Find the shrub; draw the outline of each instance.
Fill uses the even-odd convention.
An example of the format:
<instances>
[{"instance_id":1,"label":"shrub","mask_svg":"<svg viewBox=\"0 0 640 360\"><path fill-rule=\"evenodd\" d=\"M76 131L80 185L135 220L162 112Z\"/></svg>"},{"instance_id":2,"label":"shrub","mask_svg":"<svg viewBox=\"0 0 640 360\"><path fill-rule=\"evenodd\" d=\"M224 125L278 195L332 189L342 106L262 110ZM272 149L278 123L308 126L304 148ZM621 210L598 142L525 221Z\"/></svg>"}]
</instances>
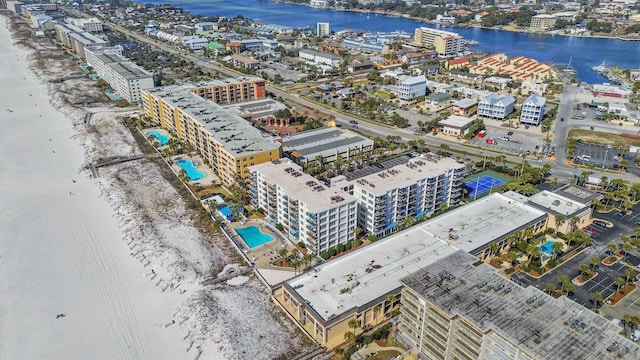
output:
<instances>
[{"instance_id":1,"label":"shrub","mask_svg":"<svg viewBox=\"0 0 640 360\"><path fill-rule=\"evenodd\" d=\"M375 235L369 235L368 238L369 241L374 242L378 239L377 238Z\"/></svg>"},{"instance_id":2,"label":"shrub","mask_svg":"<svg viewBox=\"0 0 640 360\"><path fill-rule=\"evenodd\" d=\"M357 247L362 245L363 241L361 239L357 239L354 241L354 245Z\"/></svg>"},{"instance_id":3,"label":"shrub","mask_svg":"<svg viewBox=\"0 0 640 360\"><path fill-rule=\"evenodd\" d=\"M509 275L513 273L514 271L514 269L512 268L508 268L505 270L505 274Z\"/></svg>"},{"instance_id":4,"label":"shrub","mask_svg":"<svg viewBox=\"0 0 640 360\"><path fill-rule=\"evenodd\" d=\"M306 248L306 244L305 246L304 242L300 241L297 243L298 247L303 248L303 249Z\"/></svg>"},{"instance_id":5,"label":"shrub","mask_svg":"<svg viewBox=\"0 0 640 360\"><path fill-rule=\"evenodd\" d=\"M556 236L561 239L566 240L567 238L565 234L561 232L557 232L557 235Z\"/></svg>"},{"instance_id":6,"label":"shrub","mask_svg":"<svg viewBox=\"0 0 640 360\"><path fill-rule=\"evenodd\" d=\"M547 262L547 266L550 268L554 268L557 264L555 259L551 259Z\"/></svg>"},{"instance_id":7,"label":"shrub","mask_svg":"<svg viewBox=\"0 0 640 360\"><path fill-rule=\"evenodd\" d=\"M346 250L346 246L344 244L340 244L336 246L336 249L338 253L341 253L345 251Z\"/></svg>"},{"instance_id":8,"label":"shrub","mask_svg":"<svg viewBox=\"0 0 640 360\"><path fill-rule=\"evenodd\" d=\"M542 263L540 259L535 259L531 261L530 266L537 267L538 267L538 268L542 266Z\"/></svg>"},{"instance_id":9,"label":"shrub","mask_svg":"<svg viewBox=\"0 0 640 360\"><path fill-rule=\"evenodd\" d=\"M336 248L333 247L328 250L328 253L330 257L336 256L335 255L339 252L337 252Z\"/></svg>"},{"instance_id":10,"label":"shrub","mask_svg":"<svg viewBox=\"0 0 640 360\"><path fill-rule=\"evenodd\" d=\"M547 228L546 230L545 228L544 234L550 235L554 233L556 231L552 228Z\"/></svg>"},{"instance_id":11,"label":"shrub","mask_svg":"<svg viewBox=\"0 0 640 360\"><path fill-rule=\"evenodd\" d=\"M324 251L320 253L320 257L325 260L328 260L330 257L329 253L326 251Z\"/></svg>"},{"instance_id":12,"label":"shrub","mask_svg":"<svg viewBox=\"0 0 640 360\"><path fill-rule=\"evenodd\" d=\"M345 249L348 250L350 250L352 247L352 243L353 242L349 241L345 244Z\"/></svg>"}]
</instances>

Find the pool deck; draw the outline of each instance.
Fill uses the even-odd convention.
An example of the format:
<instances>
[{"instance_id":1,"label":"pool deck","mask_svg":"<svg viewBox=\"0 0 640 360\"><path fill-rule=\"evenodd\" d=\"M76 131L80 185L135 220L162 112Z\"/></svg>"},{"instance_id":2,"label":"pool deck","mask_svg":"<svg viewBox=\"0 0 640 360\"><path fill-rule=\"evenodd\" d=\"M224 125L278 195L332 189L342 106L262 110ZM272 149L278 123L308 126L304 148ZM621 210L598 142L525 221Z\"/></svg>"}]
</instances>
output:
<instances>
[{"instance_id":1,"label":"pool deck","mask_svg":"<svg viewBox=\"0 0 640 360\"><path fill-rule=\"evenodd\" d=\"M283 247L283 242L278 235L274 234L270 229L263 225L263 220L250 220L244 223L234 222L229 225L232 229L249 227L250 226L258 226L261 232L271 235L274 239L274 240L254 248L251 250L238 234L238 236L243 246L243 250L249 259L251 259L256 267L260 269L273 269L294 272L293 268L273 266L272 262L280 258L279 251ZM288 244L284 245L290 250L291 246Z\"/></svg>"},{"instance_id":2,"label":"pool deck","mask_svg":"<svg viewBox=\"0 0 640 360\"><path fill-rule=\"evenodd\" d=\"M178 155L171 157L171 164L172 168L176 174L179 174L182 169L177 165L177 161L180 159L190 160L194 162L198 171L205 173L205 177L197 180L187 180L187 182L193 185L208 185L213 184L219 182L219 178L214 174L213 170L208 167L203 161L199 155L186 155Z\"/></svg>"}]
</instances>

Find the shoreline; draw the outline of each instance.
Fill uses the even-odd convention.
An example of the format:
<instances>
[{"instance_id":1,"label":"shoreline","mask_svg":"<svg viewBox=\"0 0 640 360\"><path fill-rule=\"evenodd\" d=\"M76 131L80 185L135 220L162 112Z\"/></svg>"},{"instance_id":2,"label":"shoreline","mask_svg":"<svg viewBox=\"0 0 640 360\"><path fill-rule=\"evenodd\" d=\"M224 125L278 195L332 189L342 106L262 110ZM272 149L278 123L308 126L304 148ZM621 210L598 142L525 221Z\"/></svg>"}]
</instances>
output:
<instances>
[{"instance_id":1,"label":"shoreline","mask_svg":"<svg viewBox=\"0 0 640 360\"><path fill-rule=\"evenodd\" d=\"M1 80L12 87L3 87L0 102L6 129L0 134L0 186L0 232L8 239L0 245L0 289L0 354L7 358L178 359L185 358L220 359L251 359L292 358L309 346L308 341L275 307L262 284L253 276L246 284L205 286L200 283L234 262L228 242L221 233L211 238L199 230L185 200L163 175L169 170L147 158L101 168L97 178L86 168L97 159L142 153L133 135L120 119L135 108L121 109L107 99L67 54L60 50L51 39L33 37L33 31L22 18L0 11L0 49L3 54ZM86 110L92 113L90 124L83 122ZM269 323L270 327L256 327L255 323Z\"/></svg>"},{"instance_id":2,"label":"shoreline","mask_svg":"<svg viewBox=\"0 0 640 360\"><path fill-rule=\"evenodd\" d=\"M332 7L325 7L323 8L318 8L332 11L351 12L355 13L374 14L391 17L400 17L432 25L436 25L448 28L476 28L484 30L490 30L526 34L535 34L553 36L561 36L581 38L608 39L613 39L623 41L630 41L628 40L619 39L619 35L608 35L610 36L601 35L579 36L579 35L545 32L530 32L523 29L510 29L491 27L485 27L479 24L464 24L464 26L456 26L456 24L442 24L429 20L400 13L377 10L355 9L344 9ZM312 8L316 8L307 3L298 3L285 0L275 2L278 2L293 5L297 5Z\"/></svg>"}]
</instances>

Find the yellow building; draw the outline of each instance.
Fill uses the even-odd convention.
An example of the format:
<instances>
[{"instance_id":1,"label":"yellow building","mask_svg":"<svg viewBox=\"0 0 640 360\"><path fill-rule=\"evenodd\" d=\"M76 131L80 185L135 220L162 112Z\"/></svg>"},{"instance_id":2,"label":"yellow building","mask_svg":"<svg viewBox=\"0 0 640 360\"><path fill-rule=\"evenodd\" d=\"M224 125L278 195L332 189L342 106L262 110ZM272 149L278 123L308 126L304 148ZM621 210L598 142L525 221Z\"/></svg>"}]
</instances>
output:
<instances>
[{"instance_id":1,"label":"yellow building","mask_svg":"<svg viewBox=\"0 0 640 360\"><path fill-rule=\"evenodd\" d=\"M281 158L281 144L265 135L241 117L224 109L220 106L193 93L189 87L168 86L146 90L141 90L143 112L152 124L159 125L180 139L191 145L202 156L204 160L214 171L225 186L232 185L240 180L245 181L250 178L249 166L275 160Z\"/></svg>"}]
</instances>

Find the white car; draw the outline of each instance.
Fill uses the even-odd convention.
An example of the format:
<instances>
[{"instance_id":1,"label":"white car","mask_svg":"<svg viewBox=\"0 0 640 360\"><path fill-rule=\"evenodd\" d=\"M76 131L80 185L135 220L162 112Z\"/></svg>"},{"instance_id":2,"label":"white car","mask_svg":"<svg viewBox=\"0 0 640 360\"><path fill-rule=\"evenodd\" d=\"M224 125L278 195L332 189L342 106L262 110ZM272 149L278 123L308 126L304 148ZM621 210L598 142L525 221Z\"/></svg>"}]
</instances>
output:
<instances>
[{"instance_id":1,"label":"white car","mask_svg":"<svg viewBox=\"0 0 640 360\"><path fill-rule=\"evenodd\" d=\"M503 141L507 141L508 143L509 139L509 138L504 136L500 136L498 139Z\"/></svg>"}]
</instances>

